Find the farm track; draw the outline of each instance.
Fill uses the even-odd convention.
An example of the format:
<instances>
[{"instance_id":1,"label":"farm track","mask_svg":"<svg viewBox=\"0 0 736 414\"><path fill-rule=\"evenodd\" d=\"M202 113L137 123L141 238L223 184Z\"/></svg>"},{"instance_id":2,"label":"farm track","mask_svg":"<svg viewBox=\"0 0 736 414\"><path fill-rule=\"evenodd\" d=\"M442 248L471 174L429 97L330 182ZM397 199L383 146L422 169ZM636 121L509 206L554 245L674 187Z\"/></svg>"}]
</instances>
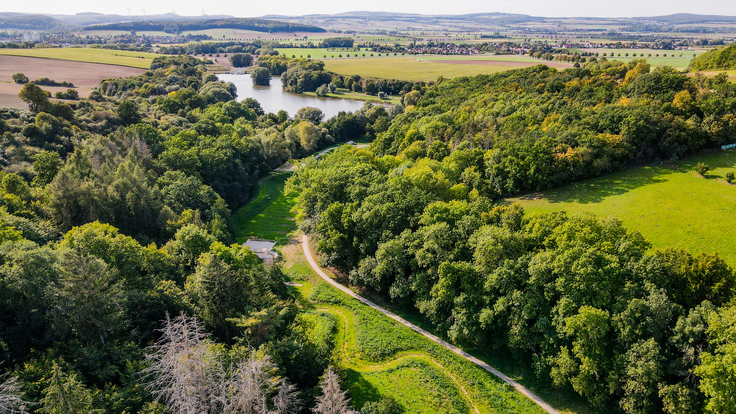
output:
<instances>
[{"instance_id":1,"label":"farm track","mask_svg":"<svg viewBox=\"0 0 736 414\"><path fill-rule=\"evenodd\" d=\"M380 312L392 319L422 335L428 339L460 356L496 376L513 387L519 392L529 398L541 408L548 413L553 414L559 414L559 412L541 398L519 383L488 364L421 328L369 300L364 298L331 278L319 267L314 258L309 247L309 240L307 235L302 235L302 247L306 258L313 271L319 275L323 280L344 293Z\"/></svg>"},{"instance_id":2,"label":"farm track","mask_svg":"<svg viewBox=\"0 0 736 414\"><path fill-rule=\"evenodd\" d=\"M323 304L320 304L321 308L317 309L319 311L334 314L339 314L345 323L342 332L342 352L344 359L349 365L349 367L359 372L377 372L386 370L391 367L412 359L416 360L420 360L428 364L436 366L440 370L452 381L476 414L481 414L481 412L471 396L465 388L456 377L449 372L445 367L433 358L426 354L417 352L416 351L396 354L392 359L384 361L380 363L372 364L367 361L359 359L357 351L353 352L352 357L349 348L356 350L356 344L348 340L348 333L350 330L350 321L343 311L334 306L327 307Z\"/></svg>"}]
</instances>

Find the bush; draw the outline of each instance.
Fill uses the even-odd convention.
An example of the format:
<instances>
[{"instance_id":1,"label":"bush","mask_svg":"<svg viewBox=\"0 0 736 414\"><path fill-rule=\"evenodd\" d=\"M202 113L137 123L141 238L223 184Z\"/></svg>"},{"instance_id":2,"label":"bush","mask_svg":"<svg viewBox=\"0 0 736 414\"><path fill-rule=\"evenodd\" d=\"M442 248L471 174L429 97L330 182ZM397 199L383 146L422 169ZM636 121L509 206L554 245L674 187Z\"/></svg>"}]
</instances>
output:
<instances>
[{"instance_id":1,"label":"bush","mask_svg":"<svg viewBox=\"0 0 736 414\"><path fill-rule=\"evenodd\" d=\"M695 172L696 172L702 176L705 176L710 169L711 168L707 165L703 163L698 163L694 168Z\"/></svg>"},{"instance_id":2,"label":"bush","mask_svg":"<svg viewBox=\"0 0 736 414\"><path fill-rule=\"evenodd\" d=\"M12 75L12 78L14 82L20 84L24 84L29 82L29 78L27 76L22 73L16 73Z\"/></svg>"},{"instance_id":3,"label":"bush","mask_svg":"<svg viewBox=\"0 0 736 414\"><path fill-rule=\"evenodd\" d=\"M329 89L327 85L324 84L317 88L316 93L319 96L325 96L329 93Z\"/></svg>"},{"instance_id":4,"label":"bush","mask_svg":"<svg viewBox=\"0 0 736 414\"><path fill-rule=\"evenodd\" d=\"M733 184L736 179L736 174L733 173L735 172L728 172L725 177L727 182L730 184Z\"/></svg>"}]
</instances>

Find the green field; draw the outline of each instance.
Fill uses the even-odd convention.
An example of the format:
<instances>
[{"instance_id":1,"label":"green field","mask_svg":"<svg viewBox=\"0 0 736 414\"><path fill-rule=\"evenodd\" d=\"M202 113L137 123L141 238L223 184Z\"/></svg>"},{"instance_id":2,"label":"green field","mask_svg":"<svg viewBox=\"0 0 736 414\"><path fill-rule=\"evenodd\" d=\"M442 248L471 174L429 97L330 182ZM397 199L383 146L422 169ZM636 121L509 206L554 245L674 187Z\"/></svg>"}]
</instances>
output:
<instances>
[{"instance_id":1,"label":"green field","mask_svg":"<svg viewBox=\"0 0 736 414\"><path fill-rule=\"evenodd\" d=\"M644 58L653 67L670 66L679 69L683 69L687 67L695 55L699 55L705 52L705 50L691 50L693 51L682 50L637 49L594 49L580 49L583 51L591 53L599 53L599 58L603 57L603 53L606 53L606 58L610 60L620 60L626 62L635 59ZM628 52L629 56L625 56ZM644 53L644 57L640 56ZM612 58L611 54L615 55Z\"/></svg>"},{"instance_id":2,"label":"green field","mask_svg":"<svg viewBox=\"0 0 736 414\"><path fill-rule=\"evenodd\" d=\"M149 68L154 58L162 55L159 55L150 53L90 48L55 48L21 49L11 49L5 48L0 50L0 55L4 55L32 57L83 62L105 64L123 66L145 69Z\"/></svg>"},{"instance_id":3,"label":"green field","mask_svg":"<svg viewBox=\"0 0 736 414\"><path fill-rule=\"evenodd\" d=\"M373 52L361 47L358 52L343 48L339 48L335 50L329 50L326 48L280 48L274 49L287 57L306 58L310 55L312 59L325 59L325 56L329 59L333 58L338 59L341 54L343 58L348 59L347 55L349 54L351 58L356 58L355 53L359 54L361 59L365 53L365 58L378 58L378 52ZM390 54L383 53L381 57L388 57Z\"/></svg>"},{"instance_id":4,"label":"green field","mask_svg":"<svg viewBox=\"0 0 736 414\"><path fill-rule=\"evenodd\" d=\"M491 64L455 64L417 61L413 56L393 57L370 59L354 58L325 60L325 70L345 75L357 74L366 77L406 80L407 81L435 81L438 77L451 78L463 76L472 76L482 74L491 74L515 68L507 63L495 65ZM427 59L427 56L420 56L419 59ZM545 62L534 60L538 63Z\"/></svg>"},{"instance_id":5,"label":"green field","mask_svg":"<svg viewBox=\"0 0 736 414\"><path fill-rule=\"evenodd\" d=\"M294 195L287 196L283 191L284 183L292 173L289 172L272 172L269 176L259 182L259 187L257 193L249 203L237 211L233 216L233 222L238 230L236 234L237 243L243 243L249 238L260 238L272 240L282 243L288 241L290 234L296 230L296 224L294 220L294 214L289 211L296 204Z\"/></svg>"},{"instance_id":6,"label":"green field","mask_svg":"<svg viewBox=\"0 0 736 414\"><path fill-rule=\"evenodd\" d=\"M674 166L654 165L637 168L603 177L585 181L558 189L504 200L505 203L520 203L527 211L536 212L566 211L572 213L588 211L601 216L615 215L620 218L628 229L638 231L653 244L654 248L676 247L686 249L693 253L719 253L729 265L736 267L736 232L732 231L736 226L736 215L733 210L736 205L736 187L725 182L723 178L727 172L736 172L736 151L719 151L694 157L678 162ZM705 178L693 173L692 166L702 161L712 168Z\"/></svg>"},{"instance_id":7,"label":"green field","mask_svg":"<svg viewBox=\"0 0 736 414\"><path fill-rule=\"evenodd\" d=\"M368 95L364 93L354 92L349 91L346 89L339 89L334 93L330 93L326 95L326 97L338 99L349 99L366 101L374 103L378 103L395 104L401 103L401 96L388 95L385 99L381 100L375 95ZM301 92L305 95L312 96L317 96L315 92Z\"/></svg>"}]
</instances>

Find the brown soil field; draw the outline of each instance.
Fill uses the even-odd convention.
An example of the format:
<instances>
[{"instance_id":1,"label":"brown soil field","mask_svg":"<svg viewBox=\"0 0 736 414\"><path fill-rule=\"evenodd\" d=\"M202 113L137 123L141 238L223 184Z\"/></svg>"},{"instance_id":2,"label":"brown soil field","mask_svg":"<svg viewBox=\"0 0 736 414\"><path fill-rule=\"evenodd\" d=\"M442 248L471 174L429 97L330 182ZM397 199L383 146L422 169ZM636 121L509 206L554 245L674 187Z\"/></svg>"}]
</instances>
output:
<instances>
[{"instance_id":1,"label":"brown soil field","mask_svg":"<svg viewBox=\"0 0 736 414\"><path fill-rule=\"evenodd\" d=\"M9 56L0 56L0 107L27 108L27 105L18 98L18 93L23 86L12 82L12 75L16 73L23 73L31 80L46 77L57 82L67 81L73 83L81 97L87 97L92 90L97 87L102 79L125 77L142 74L146 70L120 66L37 58ZM58 91L66 91L66 87L56 87L40 86L53 94Z\"/></svg>"}]
</instances>

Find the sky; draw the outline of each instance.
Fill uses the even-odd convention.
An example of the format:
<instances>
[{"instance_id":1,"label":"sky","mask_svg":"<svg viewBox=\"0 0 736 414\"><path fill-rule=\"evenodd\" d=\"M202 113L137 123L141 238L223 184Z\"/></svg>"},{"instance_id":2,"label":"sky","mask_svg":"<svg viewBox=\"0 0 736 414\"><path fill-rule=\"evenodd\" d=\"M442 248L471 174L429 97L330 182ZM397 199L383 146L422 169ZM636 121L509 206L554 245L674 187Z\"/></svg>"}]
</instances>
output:
<instances>
[{"instance_id":1,"label":"sky","mask_svg":"<svg viewBox=\"0 0 736 414\"><path fill-rule=\"evenodd\" d=\"M366 2L326 0L229 1L219 0L120 0L116 1L82 0L63 1L55 0L28 0L24 1L4 1L0 12L13 12L59 14L74 14L80 12L94 12L127 15L129 7L131 15L157 14L175 11L178 15L199 16L203 14L225 14L240 17L257 17L270 14L293 15L316 14L331 14L352 11L382 11L430 14L457 14L487 12L505 12L547 17L583 16L592 17L631 17L654 16L679 13L714 14L736 16L736 0L706 0L696 1L670 0L505 0L371 0Z\"/></svg>"}]
</instances>

